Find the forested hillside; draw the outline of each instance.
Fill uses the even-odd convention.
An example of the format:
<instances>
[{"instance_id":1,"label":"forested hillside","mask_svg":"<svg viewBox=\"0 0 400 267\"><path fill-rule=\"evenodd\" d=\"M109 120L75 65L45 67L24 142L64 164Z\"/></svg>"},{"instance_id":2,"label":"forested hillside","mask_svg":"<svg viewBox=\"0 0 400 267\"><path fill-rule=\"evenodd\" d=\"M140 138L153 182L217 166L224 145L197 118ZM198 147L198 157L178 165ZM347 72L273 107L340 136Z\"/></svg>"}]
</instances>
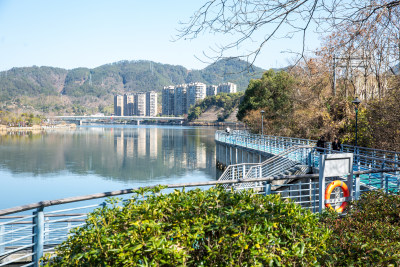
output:
<instances>
[{"instance_id":1,"label":"forested hillside","mask_svg":"<svg viewBox=\"0 0 400 267\"><path fill-rule=\"evenodd\" d=\"M0 72L0 89L1 109L8 110L22 109L24 111L34 111L46 113L65 114L76 114L102 112L109 112L113 104L112 95L120 93L153 90L159 92L165 86L199 81L208 84L218 84L224 82L232 82L238 84L238 91L244 91L252 78L261 76L263 69L255 67L248 69L246 61L234 60L221 60L201 70L189 70L183 67L145 61L122 61L101 66L93 69L85 68L78 68L69 70L51 67L32 67L16 68L6 71Z\"/></svg>"}]
</instances>

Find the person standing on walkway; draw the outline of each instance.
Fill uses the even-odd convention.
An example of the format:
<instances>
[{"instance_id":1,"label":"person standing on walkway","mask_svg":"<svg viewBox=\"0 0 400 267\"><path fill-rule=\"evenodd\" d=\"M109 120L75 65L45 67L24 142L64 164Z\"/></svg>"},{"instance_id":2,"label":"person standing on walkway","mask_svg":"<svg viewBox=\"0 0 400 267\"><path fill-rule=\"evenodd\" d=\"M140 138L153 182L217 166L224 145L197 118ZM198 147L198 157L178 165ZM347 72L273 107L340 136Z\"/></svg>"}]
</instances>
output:
<instances>
[{"instance_id":1,"label":"person standing on walkway","mask_svg":"<svg viewBox=\"0 0 400 267\"><path fill-rule=\"evenodd\" d=\"M333 150L340 151L341 149L341 144L337 137L335 137L334 140L334 142L332 142L332 148Z\"/></svg>"},{"instance_id":2,"label":"person standing on walkway","mask_svg":"<svg viewBox=\"0 0 400 267\"><path fill-rule=\"evenodd\" d=\"M325 137L323 136L321 136L319 140L318 140L316 145L317 147L317 151L321 153L325 152L324 151L324 149L319 149L321 148L325 148Z\"/></svg>"}]
</instances>

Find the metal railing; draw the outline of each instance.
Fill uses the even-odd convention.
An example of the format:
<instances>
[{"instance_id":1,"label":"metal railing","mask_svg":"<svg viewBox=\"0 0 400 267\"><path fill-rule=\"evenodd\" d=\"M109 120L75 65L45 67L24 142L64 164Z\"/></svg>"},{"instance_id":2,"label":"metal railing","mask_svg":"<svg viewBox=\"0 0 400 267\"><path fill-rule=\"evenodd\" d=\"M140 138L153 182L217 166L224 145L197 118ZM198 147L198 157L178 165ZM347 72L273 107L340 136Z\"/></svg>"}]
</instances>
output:
<instances>
[{"instance_id":1,"label":"metal railing","mask_svg":"<svg viewBox=\"0 0 400 267\"><path fill-rule=\"evenodd\" d=\"M227 180L242 179L244 180L256 178L267 177L277 175L282 175L286 172L291 168L297 165L309 165L309 155L314 147L308 146L293 146L280 153L269 158L261 163L245 163L230 165L228 166L218 180L222 181ZM249 187L253 186L251 182L247 184L241 184L245 187Z\"/></svg>"},{"instance_id":2,"label":"metal railing","mask_svg":"<svg viewBox=\"0 0 400 267\"><path fill-rule=\"evenodd\" d=\"M327 154L336 153L353 153L353 171L378 170L388 168L396 169L400 167L400 152L360 147L356 147L349 145L342 145L342 151L335 151L331 149L331 143L325 142L325 148L316 148L317 140L312 140L297 138L251 134L245 131L235 131L228 133L224 131L216 131L215 136L216 141L248 149L277 155L294 146L310 146L315 147L308 154L307 166L319 168L319 157L321 153ZM390 173L376 173L370 172L370 173L362 175L361 180L364 184L377 188L385 188L381 181L387 180L390 188L400 184L400 172Z\"/></svg>"},{"instance_id":3,"label":"metal railing","mask_svg":"<svg viewBox=\"0 0 400 267\"><path fill-rule=\"evenodd\" d=\"M41 202L23 206L0 210L0 267L15 263L25 266L38 266L40 258L46 253L52 253L55 246L67 239L71 229L85 224L86 214L96 208L107 205L103 198L110 196L130 195L135 189L123 190L70 198ZM241 179L178 184L168 184L163 192L167 192L174 188L193 187L207 188L217 185L229 185L229 187L239 191L251 188L258 194L280 194L283 199L289 199L312 211L317 213L320 197L320 193L318 189L318 174L308 174L299 176L294 175ZM381 183L386 192L390 192L395 184L388 181L388 174L396 172L400 169L386 169L382 170L375 170L354 172L354 194L351 199L356 199L362 192L374 189L362 183L360 177L372 173L383 173ZM274 184L274 182L283 180L292 182L281 184ZM89 200L93 203L85 203Z\"/></svg>"}]
</instances>

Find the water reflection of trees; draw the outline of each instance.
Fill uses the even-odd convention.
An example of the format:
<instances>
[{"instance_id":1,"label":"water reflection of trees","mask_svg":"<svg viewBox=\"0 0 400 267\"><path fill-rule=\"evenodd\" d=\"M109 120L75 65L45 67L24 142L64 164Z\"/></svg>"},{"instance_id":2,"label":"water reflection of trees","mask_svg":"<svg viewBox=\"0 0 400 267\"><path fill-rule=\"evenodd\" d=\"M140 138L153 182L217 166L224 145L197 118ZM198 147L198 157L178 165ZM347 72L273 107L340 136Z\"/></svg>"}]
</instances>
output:
<instances>
[{"instance_id":1,"label":"water reflection of trees","mask_svg":"<svg viewBox=\"0 0 400 267\"><path fill-rule=\"evenodd\" d=\"M178 175L182 175L188 171L198 169L202 170L215 178L215 156L214 129L200 128L161 128L151 127L129 128L112 128L91 127L87 128L80 128L75 131L54 132L41 135L13 136L0 136L0 166L16 173L32 173L36 175L50 175L67 170L72 173L81 174L96 174L106 178L127 181L136 180L140 181L157 180L161 177L166 177Z\"/></svg>"}]
</instances>

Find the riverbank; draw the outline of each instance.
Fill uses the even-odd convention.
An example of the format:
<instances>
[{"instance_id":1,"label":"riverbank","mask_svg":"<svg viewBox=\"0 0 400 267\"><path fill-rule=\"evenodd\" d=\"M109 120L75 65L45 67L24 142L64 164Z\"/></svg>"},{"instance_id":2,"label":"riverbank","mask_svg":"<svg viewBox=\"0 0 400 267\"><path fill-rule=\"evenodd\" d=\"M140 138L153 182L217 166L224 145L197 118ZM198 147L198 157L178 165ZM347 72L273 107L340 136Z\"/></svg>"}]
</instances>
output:
<instances>
[{"instance_id":1,"label":"riverbank","mask_svg":"<svg viewBox=\"0 0 400 267\"><path fill-rule=\"evenodd\" d=\"M72 124L74 123L70 124L66 124L48 125L35 125L27 127L15 127L3 125L0 125L0 132L11 132L28 131L32 131L32 132L49 130L62 129L73 129L77 127L76 124Z\"/></svg>"},{"instance_id":2,"label":"riverbank","mask_svg":"<svg viewBox=\"0 0 400 267\"><path fill-rule=\"evenodd\" d=\"M184 125L189 126L226 126L238 128L244 128L247 126L243 123L239 122L209 122L199 121L195 121L193 122L188 122L184 123Z\"/></svg>"}]
</instances>

